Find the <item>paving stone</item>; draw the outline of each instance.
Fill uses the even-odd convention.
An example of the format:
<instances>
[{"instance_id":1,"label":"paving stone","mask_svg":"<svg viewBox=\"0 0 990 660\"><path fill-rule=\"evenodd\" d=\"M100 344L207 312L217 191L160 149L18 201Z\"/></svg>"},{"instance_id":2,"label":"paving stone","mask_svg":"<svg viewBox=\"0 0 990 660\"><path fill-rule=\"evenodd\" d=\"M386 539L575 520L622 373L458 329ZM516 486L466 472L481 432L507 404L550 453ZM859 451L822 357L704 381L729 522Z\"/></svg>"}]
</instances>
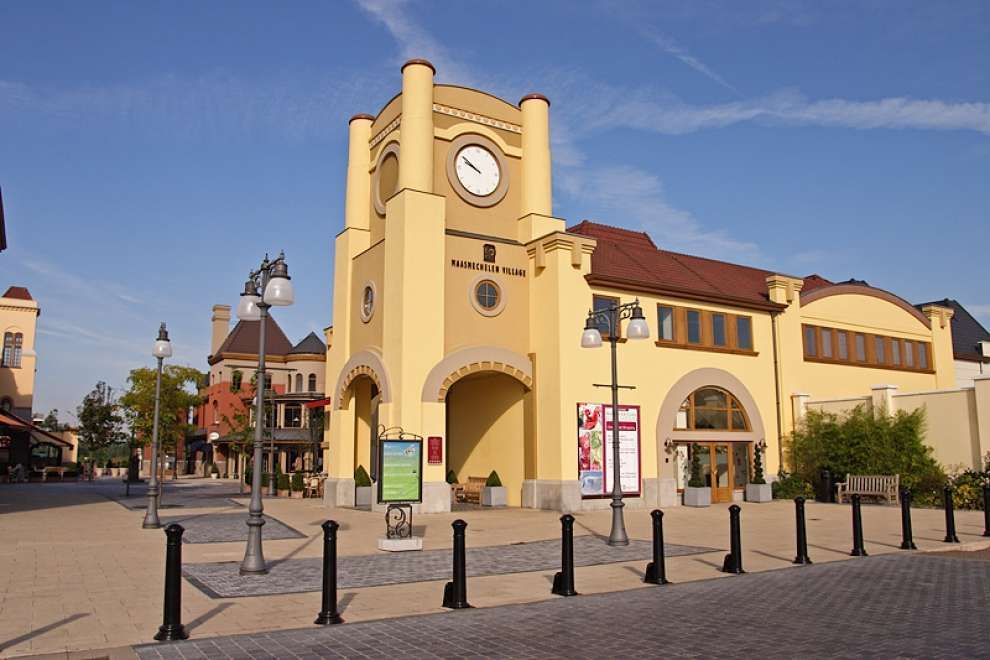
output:
<instances>
[{"instance_id":1,"label":"paving stone","mask_svg":"<svg viewBox=\"0 0 990 660\"><path fill-rule=\"evenodd\" d=\"M139 658L183 658L194 648L209 658L231 657L248 659L278 657L364 657L449 658L486 657L600 658L604 657L849 658L953 658L990 656L986 640L987 612L990 607L990 563L929 555L882 556L630 591L362 623L134 647Z\"/></svg>"},{"instance_id":2,"label":"paving stone","mask_svg":"<svg viewBox=\"0 0 990 660\"><path fill-rule=\"evenodd\" d=\"M247 513L210 513L206 514L179 516L159 516L163 526L173 523L180 523L186 530L183 536L183 542L195 544L246 541L248 536L246 523ZM265 539L274 540L304 538L305 535L276 519L266 515L263 533Z\"/></svg>"},{"instance_id":3,"label":"paving stone","mask_svg":"<svg viewBox=\"0 0 990 660\"><path fill-rule=\"evenodd\" d=\"M238 562L188 564L183 567L184 574L193 584L213 598L222 598L320 591L322 582L322 559L318 557L271 562L269 574L261 576L240 576ZM452 550L428 550L424 551L338 557L338 588L362 587L450 579L452 570ZM560 567L560 539L467 549L466 559L468 576L480 576L548 570ZM575 566L588 566L636 560L648 560L652 554L651 542L632 539L627 547L611 547L597 536L579 536L574 539ZM713 548L665 544L667 557L713 552Z\"/></svg>"}]
</instances>

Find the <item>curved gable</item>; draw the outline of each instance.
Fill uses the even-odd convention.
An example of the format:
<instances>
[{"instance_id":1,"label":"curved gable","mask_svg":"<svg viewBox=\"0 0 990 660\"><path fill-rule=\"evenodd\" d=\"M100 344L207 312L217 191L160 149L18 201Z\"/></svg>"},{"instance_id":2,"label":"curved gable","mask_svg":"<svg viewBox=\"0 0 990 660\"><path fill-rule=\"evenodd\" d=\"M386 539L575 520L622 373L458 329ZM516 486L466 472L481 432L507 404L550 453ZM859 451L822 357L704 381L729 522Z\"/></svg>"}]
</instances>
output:
<instances>
[{"instance_id":1,"label":"curved gable","mask_svg":"<svg viewBox=\"0 0 990 660\"><path fill-rule=\"evenodd\" d=\"M819 288L807 293L802 293L800 298L802 309L809 308L814 302L839 296L855 296L868 298L890 305L909 315L916 321L931 330L931 322L924 314L905 300L894 294L884 290L856 284L838 284ZM850 320L866 321L870 324L871 319L856 318ZM868 307L875 306L867 302ZM860 316L851 310L854 316ZM842 304L843 311L847 305Z\"/></svg>"}]
</instances>

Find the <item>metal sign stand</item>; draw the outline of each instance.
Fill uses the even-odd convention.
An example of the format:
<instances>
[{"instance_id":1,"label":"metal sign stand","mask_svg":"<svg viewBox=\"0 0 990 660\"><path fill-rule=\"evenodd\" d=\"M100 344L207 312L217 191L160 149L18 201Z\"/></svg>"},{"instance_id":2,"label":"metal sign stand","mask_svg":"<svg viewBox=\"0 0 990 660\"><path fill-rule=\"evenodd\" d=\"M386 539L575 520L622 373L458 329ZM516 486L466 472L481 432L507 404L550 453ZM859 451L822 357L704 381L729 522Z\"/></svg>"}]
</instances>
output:
<instances>
[{"instance_id":1,"label":"metal sign stand","mask_svg":"<svg viewBox=\"0 0 990 660\"><path fill-rule=\"evenodd\" d=\"M385 513L386 529L386 536L378 540L378 549L391 552L414 551L421 551L423 547L423 538L413 536L413 502L389 502ZM381 481L383 474L383 442L391 440L400 441L418 441L422 449L423 437L415 434L406 432L400 427L386 428L382 426L379 431L377 442L377 461L374 478L378 483L378 497L381 502ZM420 490L421 492L422 469L422 464L420 470Z\"/></svg>"}]
</instances>

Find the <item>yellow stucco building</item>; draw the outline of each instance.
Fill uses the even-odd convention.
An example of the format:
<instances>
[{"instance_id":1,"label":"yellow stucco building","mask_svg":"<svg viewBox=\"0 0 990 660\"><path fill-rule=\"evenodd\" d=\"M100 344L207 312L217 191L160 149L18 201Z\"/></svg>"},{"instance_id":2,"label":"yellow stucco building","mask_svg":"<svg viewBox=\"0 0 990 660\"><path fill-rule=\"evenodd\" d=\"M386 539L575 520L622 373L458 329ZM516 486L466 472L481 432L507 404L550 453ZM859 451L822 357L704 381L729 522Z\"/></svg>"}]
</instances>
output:
<instances>
[{"instance_id":1,"label":"yellow stucco building","mask_svg":"<svg viewBox=\"0 0 990 660\"><path fill-rule=\"evenodd\" d=\"M0 329L2 333L3 345L0 355L0 410L13 413L26 420L31 420L32 414L37 356L35 350L35 343L37 319L41 309L26 287L10 286L0 298Z\"/></svg>"},{"instance_id":2,"label":"yellow stucco building","mask_svg":"<svg viewBox=\"0 0 990 660\"><path fill-rule=\"evenodd\" d=\"M669 506L678 503L687 467L688 446L699 443L714 502L738 499L749 477L754 443L766 442L766 473L775 474L781 462L781 440L804 410L807 394L832 398L882 385L909 391L947 388L954 382L950 310L934 305L919 311L895 295L858 282L833 283L817 276L802 278L663 250L646 234L589 222L569 225L553 215L548 99L532 93L515 105L478 90L434 83L433 65L416 59L402 67L402 90L376 114L351 118L344 226L335 239L333 325L328 350L325 391L331 399L325 454L328 505L353 506L355 467L374 467L376 428L395 427L438 441L443 451L423 460L423 512L450 510L449 469L462 481L497 470L506 488L509 505L570 511L608 506L607 404L610 361L608 348L584 349L579 344L589 309L639 300L650 328L649 341L618 339L618 371L622 389L623 481L629 506Z\"/></svg>"}]
</instances>

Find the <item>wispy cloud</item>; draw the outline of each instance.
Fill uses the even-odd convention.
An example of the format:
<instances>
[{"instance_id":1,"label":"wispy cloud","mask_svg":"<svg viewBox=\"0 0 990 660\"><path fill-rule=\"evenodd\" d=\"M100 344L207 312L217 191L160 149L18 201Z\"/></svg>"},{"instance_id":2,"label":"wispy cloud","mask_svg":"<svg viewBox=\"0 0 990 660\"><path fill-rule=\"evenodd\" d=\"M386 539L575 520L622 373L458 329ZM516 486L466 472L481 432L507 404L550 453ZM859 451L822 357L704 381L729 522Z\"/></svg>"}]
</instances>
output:
<instances>
[{"instance_id":1,"label":"wispy cloud","mask_svg":"<svg viewBox=\"0 0 990 660\"><path fill-rule=\"evenodd\" d=\"M676 58L689 67L729 90L738 93L738 90L721 76L693 55L678 45L670 38L656 32L644 29L644 36L662 51Z\"/></svg>"},{"instance_id":2,"label":"wispy cloud","mask_svg":"<svg viewBox=\"0 0 990 660\"><path fill-rule=\"evenodd\" d=\"M965 305L965 308L973 315L985 318L990 319L990 304L975 304L973 305Z\"/></svg>"}]
</instances>

